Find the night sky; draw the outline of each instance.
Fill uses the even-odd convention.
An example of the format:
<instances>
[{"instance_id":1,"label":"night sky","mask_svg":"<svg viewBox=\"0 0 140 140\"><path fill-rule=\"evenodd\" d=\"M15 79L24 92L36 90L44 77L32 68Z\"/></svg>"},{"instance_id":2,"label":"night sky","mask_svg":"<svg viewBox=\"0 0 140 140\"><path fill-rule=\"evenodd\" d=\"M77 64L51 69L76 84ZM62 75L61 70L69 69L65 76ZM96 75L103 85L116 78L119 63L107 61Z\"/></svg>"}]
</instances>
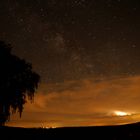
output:
<instances>
[{"instance_id":1,"label":"night sky","mask_svg":"<svg viewBox=\"0 0 140 140\"><path fill-rule=\"evenodd\" d=\"M34 70L40 74L41 78L41 82L33 104L27 103L22 118L18 120L17 116L13 116L12 125L33 126L44 126L49 125L53 126L106 125L132 122L140 120L140 86L140 38L139 40L140 32L140 4L139 0L20 0L0 0L0 39L13 46L13 53L22 58L23 58L32 63ZM123 117L113 115L115 110L132 113L131 118L129 114Z\"/></svg>"}]
</instances>

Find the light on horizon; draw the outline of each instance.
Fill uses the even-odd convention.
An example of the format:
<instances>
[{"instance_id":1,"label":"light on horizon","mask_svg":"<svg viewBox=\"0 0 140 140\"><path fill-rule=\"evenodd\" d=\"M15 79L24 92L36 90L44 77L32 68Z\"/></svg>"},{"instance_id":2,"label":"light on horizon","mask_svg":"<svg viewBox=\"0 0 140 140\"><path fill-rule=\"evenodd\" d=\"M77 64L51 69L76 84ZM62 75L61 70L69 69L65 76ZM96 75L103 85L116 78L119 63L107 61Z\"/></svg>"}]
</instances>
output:
<instances>
[{"instance_id":1,"label":"light on horizon","mask_svg":"<svg viewBox=\"0 0 140 140\"><path fill-rule=\"evenodd\" d=\"M114 111L114 115L117 116L127 116L131 115L131 113L120 111Z\"/></svg>"}]
</instances>

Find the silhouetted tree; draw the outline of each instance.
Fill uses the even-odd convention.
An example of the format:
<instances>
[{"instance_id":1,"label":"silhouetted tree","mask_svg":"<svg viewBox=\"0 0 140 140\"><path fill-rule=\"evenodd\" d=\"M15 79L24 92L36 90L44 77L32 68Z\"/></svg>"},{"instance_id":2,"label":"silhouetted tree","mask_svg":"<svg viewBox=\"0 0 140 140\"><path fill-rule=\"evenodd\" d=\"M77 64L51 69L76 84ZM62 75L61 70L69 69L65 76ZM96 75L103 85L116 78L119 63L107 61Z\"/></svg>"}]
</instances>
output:
<instances>
[{"instance_id":1,"label":"silhouetted tree","mask_svg":"<svg viewBox=\"0 0 140 140\"><path fill-rule=\"evenodd\" d=\"M6 122L10 120L10 117L11 113L19 112L21 118L21 114L23 110L23 108L27 98L31 101L33 100L34 94L38 86L39 80L40 78L38 74L33 71L32 70L32 66L31 64L26 62L24 59L20 59L20 58L16 56L11 53L11 49L10 45L5 44L3 41L0 41L0 124L1 126L5 124Z\"/></svg>"}]
</instances>

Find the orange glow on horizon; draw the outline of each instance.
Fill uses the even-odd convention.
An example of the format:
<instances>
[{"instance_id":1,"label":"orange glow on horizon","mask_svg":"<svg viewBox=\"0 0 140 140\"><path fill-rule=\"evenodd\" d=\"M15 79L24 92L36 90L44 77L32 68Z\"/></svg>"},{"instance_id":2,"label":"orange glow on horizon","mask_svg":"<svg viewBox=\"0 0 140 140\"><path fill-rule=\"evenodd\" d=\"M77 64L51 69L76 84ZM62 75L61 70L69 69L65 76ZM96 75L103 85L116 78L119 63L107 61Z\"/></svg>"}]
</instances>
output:
<instances>
[{"instance_id":1,"label":"orange glow on horizon","mask_svg":"<svg viewBox=\"0 0 140 140\"><path fill-rule=\"evenodd\" d=\"M67 82L58 85L60 89L63 87L63 91L56 90L47 92L48 89L56 89L58 88L53 86L55 85L51 85L47 87L44 85L39 89L39 93L35 95L34 103L27 102L21 118L16 114L11 115L11 121L6 124L13 126L32 127L38 127L51 128L55 127L88 126L93 126L114 125L132 123L140 121L140 116L139 112L140 108L140 101L139 103L140 96L139 91L140 93L140 76L136 76L134 77L118 78L112 79L108 79L101 81L97 82L93 80L89 79L81 80L82 81ZM78 83L78 88L71 89L71 85L77 85Z\"/></svg>"}]
</instances>

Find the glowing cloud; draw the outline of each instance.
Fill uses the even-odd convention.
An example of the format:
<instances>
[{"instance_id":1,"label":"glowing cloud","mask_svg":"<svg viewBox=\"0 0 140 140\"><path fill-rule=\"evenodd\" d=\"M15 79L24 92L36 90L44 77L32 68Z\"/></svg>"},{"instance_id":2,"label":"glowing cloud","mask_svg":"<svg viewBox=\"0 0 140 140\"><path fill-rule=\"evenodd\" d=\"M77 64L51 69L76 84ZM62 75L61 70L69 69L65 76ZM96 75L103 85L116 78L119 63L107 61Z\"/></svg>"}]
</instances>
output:
<instances>
[{"instance_id":1,"label":"glowing cloud","mask_svg":"<svg viewBox=\"0 0 140 140\"><path fill-rule=\"evenodd\" d=\"M131 115L131 113L120 111L116 111L115 110L114 115L119 116L127 116Z\"/></svg>"},{"instance_id":2,"label":"glowing cloud","mask_svg":"<svg viewBox=\"0 0 140 140\"><path fill-rule=\"evenodd\" d=\"M32 104L28 102L25 107L21 120L18 116L13 115L11 119L13 119L7 124L16 126L37 127L37 126L42 127L42 126L49 127L72 126L107 125L113 125L130 123L140 121L140 116L139 112L140 108L140 76L136 76L134 77L127 77L111 79L106 79L98 81L93 79L86 79L84 80L71 82L67 81L62 84L54 85L55 84L46 87L46 85L42 86L38 93L35 97L34 103Z\"/></svg>"}]
</instances>

